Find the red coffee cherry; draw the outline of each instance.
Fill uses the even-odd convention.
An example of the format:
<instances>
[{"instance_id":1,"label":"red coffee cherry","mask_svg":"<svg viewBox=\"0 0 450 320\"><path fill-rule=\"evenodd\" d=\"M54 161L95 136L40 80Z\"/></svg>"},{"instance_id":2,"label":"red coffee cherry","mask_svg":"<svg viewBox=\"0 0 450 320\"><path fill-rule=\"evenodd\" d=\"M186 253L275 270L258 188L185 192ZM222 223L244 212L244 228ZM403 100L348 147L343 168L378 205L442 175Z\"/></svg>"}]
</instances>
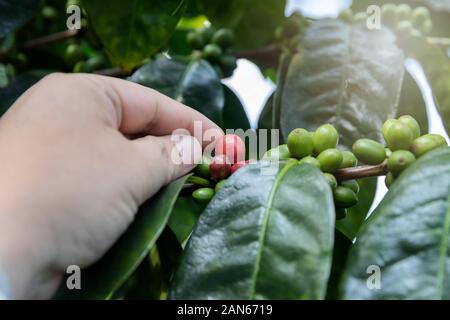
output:
<instances>
[{"instance_id":1,"label":"red coffee cherry","mask_svg":"<svg viewBox=\"0 0 450 320\"><path fill-rule=\"evenodd\" d=\"M210 172L211 175L214 179L219 180L225 179L231 175L231 167L232 165L227 156L223 155L216 155L212 160L209 166Z\"/></svg>"},{"instance_id":2,"label":"red coffee cherry","mask_svg":"<svg viewBox=\"0 0 450 320\"><path fill-rule=\"evenodd\" d=\"M245 155L246 151L245 144L239 136L232 134L228 134L219 138L216 143L215 150L215 155L225 155L231 160L232 164L245 161Z\"/></svg>"}]
</instances>

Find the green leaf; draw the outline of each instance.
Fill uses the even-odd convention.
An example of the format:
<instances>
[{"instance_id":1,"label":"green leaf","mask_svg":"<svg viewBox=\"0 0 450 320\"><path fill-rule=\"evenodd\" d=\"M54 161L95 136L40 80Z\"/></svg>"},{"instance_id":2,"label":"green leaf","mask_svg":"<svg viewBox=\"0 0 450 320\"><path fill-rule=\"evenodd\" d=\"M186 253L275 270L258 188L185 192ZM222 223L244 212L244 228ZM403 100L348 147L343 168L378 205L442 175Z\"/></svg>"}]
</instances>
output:
<instances>
[{"instance_id":1,"label":"green leaf","mask_svg":"<svg viewBox=\"0 0 450 320\"><path fill-rule=\"evenodd\" d=\"M282 102L283 96L283 92L282 88L284 87L286 83L288 70L290 65L293 58L293 55L289 53L284 53L280 58L280 63L278 68L277 79L278 79L277 86L278 89L274 92L273 97L274 100L272 110L272 129L281 129L280 122L280 113L283 101Z\"/></svg>"},{"instance_id":2,"label":"green leaf","mask_svg":"<svg viewBox=\"0 0 450 320\"><path fill-rule=\"evenodd\" d=\"M39 6L40 0L0 0L0 39L4 37L8 34L14 31L21 26L31 18Z\"/></svg>"},{"instance_id":3,"label":"green leaf","mask_svg":"<svg viewBox=\"0 0 450 320\"><path fill-rule=\"evenodd\" d=\"M410 115L414 117L419 123L422 134L428 133L428 119L426 105L424 98L420 89L418 85L415 80L408 71L406 71L401 92L400 100L397 115L397 117L404 115Z\"/></svg>"},{"instance_id":4,"label":"green leaf","mask_svg":"<svg viewBox=\"0 0 450 320\"><path fill-rule=\"evenodd\" d=\"M258 122L258 129L273 129L273 119L272 121L273 115L273 108L274 94L272 94L268 99L260 114Z\"/></svg>"},{"instance_id":5,"label":"green leaf","mask_svg":"<svg viewBox=\"0 0 450 320\"><path fill-rule=\"evenodd\" d=\"M173 209L169 220L168 225L175 234L180 244L183 244L187 239L191 233L200 215L204 209L204 205L201 205L194 201L190 195L186 197L179 197L176 202Z\"/></svg>"},{"instance_id":6,"label":"green leaf","mask_svg":"<svg viewBox=\"0 0 450 320\"><path fill-rule=\"evenodd\" d=\"M197 110L218 124L222 124L222 113L225 103L224 90L220 80L212 66L206 61L202 60L193 62L186 66L183 62L175 59L169 59L161 55L151 62L138 69L128 80L150 87L179 101Z\"/></svg>"},{"instance_id":7,"label":"green leaf","mask_svg":"<svg viewBox=\"0 0 450 320\"><path fill-rule=\"evenodd\" d=\"M245 109L240 100L232 90L228 86L224 85L223 86L225 98L225 103L222 115L223 123L222 125L224 129L241 129L245 131L251 127L246 113Z\"/></svg>"},{"instance_id":8,"label":"green leaf","mask_svg":"<svg viewBox=\"0 0 450 320\"><path fill-rule=\"evenodd\" d=\"M321 20L311 23L300 43L300 52L292 57L284 86L278 89L282 91L280 116L282 136L286 139L291 130L300 126L310 131L325 123L332 123L341 134L340 144L350 147L358 139L364 136L381 142L382 136L380 130L384 121L395 116L404 72L402 51L395 45L395 37L388 29L369 30L363 25L350 25L338 20Z\"/></svg>"},{"instance_id":9,"label":"green leaf","mask_svg":"<svg viewBox=\"0 0 450 320\"><path fill-rule=\"evenodd\" d=\"M360 228L366 218L374 199L377 187L377 181L376 177L370 178L359 179L358 182L360 186L360 191L358 195L358 204L348 209L347 210L347 215L344 219L336 221L336 228L350 240L354 240L354 239Z\"/></svg>"},{"instance_id":10,"label":"green leaf","mask_svg":"<svg viewBox=\"0 0 450 320\"><path fill-rule=\"evenodd\" d=\"M334 207L331 191L319 170L308 164L298 165L297 161L291 160L279 168L261 168L262 163L248 165L231 176L209 204L200 219L185 249L185 253L173 281L170 296L173 299L324 299L331 263L334 226Z\"/></svg>"},{"instance_id":11,"label":"green leaf","mask_svg":"<svg viewBox=\"0 0 450 320\"><path fill-rule=\"evenodd\" d=\"M141 63L145 58L149 57L160 49L168 41L175 29L177 24L183 15L187 5L187 0L132 0L128 3L118 0L85 0L83 3L91 24L111 58L112 62L126 70L130 70Z\"/></svg>"},{"instance_id":12,"label":"green leaf","mask_svg":"<svg viewBox=\"0 0 450 320\"><path fill-rule=\"evenodd\" d=\"M0 64L0 89L1 89L7 86L9 82L6 66L2 64Z\"/></svg>"},{"instance_id":13,"label":"green leaf","mask_svg":"<svg viewBox=\"0 0 450 320\"><path fill-rule=\"evenodd\" d=\"M235 39L236 47L240 49L261 47L269 43L274 37L275 30L285 19L284 13L286 4L286 0L266 0L262 1L258 0L231 0L223 1L197 0L197 6L200 11L207 15L212 24L219 28L225 27L235 30Z\"/></svg>"},{"instance_id":14,"label":"green leaf","mask_svg":"<svg viewBox=\"0 0 450 320\"><path fill-rule=\"evenodd\" d=\"M126 282L152 249L167 223L176 200L188 176L185 176L161 189L155 196L145 202L140 208L133 222L128 229L100 261L82 272L81 290L67 291L62 287L56 298L108 299Z\"/></svg>"},{"instance_id":15,"label":"green leaf","mask_svg":"<svg viewBox=\"0 0 450 320\"><path fill-rule=\"evenodd\" d=\"M0 116L2 116L23 93L29 88L44 77L52 71L46 70L32 70L19 75L9 82L8 86L4 88L0 88Z\"/></svg>"},{"instance_id":16,"label":"green leaf","mask_svg":"<svg viewBox=\"0 0 450 320\"><path fill-rule=\"evenodd\" d=\"M449 237L450 221L450 148L443 147L426 154L404 171L394 183L383 200L366 222L357 237L356 245L350 251L343 278L342 295L344 299L450 299L450 263ZM370 265L379 266L381 273L381 290L370 290L366 282L370 275L366 271Z\"/></svg>"}]
</instances>

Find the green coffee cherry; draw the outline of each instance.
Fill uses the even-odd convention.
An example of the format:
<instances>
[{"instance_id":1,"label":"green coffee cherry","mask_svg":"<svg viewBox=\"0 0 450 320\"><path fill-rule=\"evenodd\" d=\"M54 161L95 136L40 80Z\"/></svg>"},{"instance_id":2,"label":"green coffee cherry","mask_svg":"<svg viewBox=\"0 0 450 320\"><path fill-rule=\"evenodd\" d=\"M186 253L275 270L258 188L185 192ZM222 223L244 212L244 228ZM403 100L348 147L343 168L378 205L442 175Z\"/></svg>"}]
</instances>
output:
<instances>
[{"instance_id":1,"label":"green coffee cherry","mask_svg":"<svg viewBox=\"0 0 450 320\"><path fill-rule=\"evenodd\" d=\"M359 161L366 164L371 165L376 165L381 163L385 160L386 156L385 149L381 144L373 140L364 138L365 139L360 139L355 142L352 147L353 152Z\"/></svg>"},{"instance_id":2,"label":"green coffee cherry","mask_svg":"<svg viewBox=\"0 0 450 320\"><path fill-rule=\"evenodd\" d=\"M411 19L412 11L411 7L409 5L405 4L401 4L397 6L395 11L396 13L396 17L398 21L407 20Z\"/></svg>"},{"instance_id":3,"label":"green coffee cherry","mask_svg":"<svg viewBox=\"0 0 450 320\"><path fill-rule=\"evenodd\" d=\"M216 193L219 192L219 191L223 186L227 180L228 179L224 179L222 180L221 180L217 183L215 187L215 191Z\"/></svg>"},{"instance_id":4,"label":"green coffee cherry","mask_svg":"<svg viewBox=\"0 0 450 320\"><path fill-rule=\"evenodd\" d=\"M412 21L414 26L419 29L423 26L425 22L431 19L429 10L426 7L420 6L414 9L412 13L411 18Z\"/></svg>"},{"instance_id":5,"label":"green coffee cherry","mask_svg":"<svg viewBox=\"0 0 450 320\"><path fill-rule=\"evenodd\" d=\"M277 147L273 148L269 150L263 155L262 159L265 160L286 160L291 158L291 155L288 148L287 144L284 144Z\"/></svg>"},{"instance_id":6,"label":"green coffee cherry","mask_svg":"<svg viewBox=\"0 0 450 320\"><path fill-rule=\"evenodd\" d=\"M388 159L387 165L388 169L394 176L398 176L399 174L416 160L414 154L409 151L403 150L397 150L392 153L392 154Z\"/></svg>"},{"instance_id":7,"label":"green coffee cherry","mask_svg":"<svg viewBox=\"0 0 450 320\"><path fill-rule=\"evenodd\" d=\"M334 172L340 167L343 159L343 155L342 154L339 150L335 149L327 149L323 151L317 156L318 163L319 162L320 163L320 167L323 172L333 173Z\"/></svg>"},{"instance_id":8,"label":"green coffee cherry","mask_svg":"<svg viewBox=\"0 0 450 320\"><path fill-rule=\"evenodd\" d=\"M214 28L210 26L211 27L204 27L198 30L197 29L198 34L202 37L203 41L201 41L205 44L207 44L211 42L213 35L214 37L215 30Z\"/></svg>"},{"instance_id":9,"label":"green coffee cherry","mask_svg":"<svg viewBox=\"0 0 450 320\"><path fill-rule=\"evenodd\" d=\"M186 39L187 39L187 42L192 48L197 49L201 49L204 47L205 43L203 42L203 38L201 34L199 32L191 31L193 32L189 32Z\"/></svg>"},{"instance_id":10,"label":"green coffee cherry","mask_svg":"<svg viewBox=\"0 0 450 320\"><path fill-rule=\"evenodd\" d=\"M389 119L385 121L382 127L382 134L385 140L386 140L387 132L390 127L395 123L399 121L396 119Z\"/></svg>"},{"instance_id":11,"label":"green coffee cherry","mask_svg":"<svg viewBox=\"0 0 450 320\"><path fill-rule=\"evenodd\" d=\"M408 115L404 115L400 117L399 116L398 121L408 126L410 129L413 135L413 139L415 139L419 137L421 132L420 131L420 126L419 124L412 116Z\"/></svg>"},{"instance_id":12,"label":"green coffee cherry","mask_svg":"<svg viewBox=\"0 0 450 320\"><path fill-rule=\"evenodd\" d=\"M353 23L353 11L351 9L347 9L340 12L338 18L342 21L349 23Z\"/></svg>"},{"instance_id":13,"label":"green coffee cherry","mask_svg":"<svg viewBox=\"0 0 450 320\"><path fill-rule=\"evenodd\" d=\"M319 169L321 169L319 161L315 158L311 156L309 156L302 158L299 162L299 164L305 164L303 163L310 164L317 167Z\"/></svg>"},{"instance_id":14,"label":"green coffee cherry","mask_svg":"<svg viewBox=\"0 0 450 320\"><path fill-rule=\"evenodd\" d=\"M358 198L354 191L348 188L342 186L338 186L333 190L334 201L337 208L348 208L353 206L357 204L358 200Z\"/></svg>"},{"instance_id":15,"label":"green coffee cherry","mask_svg":"<svg viewBox=\"0 0 450 320\"><path fill-rule=\"evenodd\" d=\"M212 43L216 44L223 48L224 49L229 47L233 44L234 40L234 35L232 31L228 29L219 29L218 31L214 33L212 40Z\"/></svg>"},{"instance_id":16,"label":"green coffee cherry","mask_svg":"<svg viewBox=\"0 0 450 320\"><path fill-rule=\"evenodd\" d=\"M211 176L209 166L211 163L211 158L204 156L201 163L197 165L194 171L196 175L205 178L210 178Z\"/></svg>"},{"instance_id":17,"label":"green coffee cherry","mask_svg":"<svg viewBox=\"0 0 450 320\"><path fill-rule=\"evenodd\" d=\"M390 172L388 172L385 178L385 184L388 189L389 189L392 184L393 183L395 179L393 174Z\"/></svg>"},{"instance_id":18,"label":"green coffee cherry","mask_svg":"<svg viewBox=\"0 0 450 320\"><path fill-rule=\"evenodd\" d=\"M235 57L231 55L225 55L220 58L220 65L223 71L224 77L227 77L225 78L232 76L234 71L237 67L237 61Z\"/></svg>"},{"instance_id":19,"label":"green coffee cherry","mask_svg":"<svg viewBox=\"0 0 450 320\"><path fill-rule=\"evenodd\" d=\"M356 194L358 194L360 190L360 187L357 181L355 180L348 180L341 182L341 186L351 189Z\"/></svg>"},{"instance_id":20,"label":"green coffee cherry","mask_svg":"<svg viewBox=\"0 0 450 320\"><path fill-rule=\"evenodd\" d=\"M87 60L86 61L85 68L86 72L91 72L99 69L103 67L106 62L106 60L105 56L101 53L97 53Z\"/></svg>"},{"instance_id":21,"label":"green coffee cherry","mask_svg":"<svg viewBox=\"0 0 450 320\"><path fill-rule=\"evenodd\" d=\"M214 44L209 44L205 46L203 50L203 54L206 59L213 61L219 61L221 56L222 56L222 50L218 45Z\"/></svg>"},{"instance_id":22,"label":"green coffee cherry","mask_svg":"<svg viewBox=\"0 0 450 320\"><path fill-rule=\"evenodd\" d=\"M413 134L409 126L401 122L397 121L390 126L387 132L385 139L388 147L393 151L399 150L401 149L405 150L409 149L412 144L413 140Z\"/></svg>"},{"instance_id":23,"label":"green coffee cherry","mask_svg":"<svg viewBox=\"0 0 450 320\"><path fill-rule=\"evenodd\" d=\"M396 5L394 4L386 4L381 7L381 11L382 23L389 26L393 26L396 20Z\"/></svg>"},{"instance_id":24,"label":"green coffee cherry","mask_svg":"<svg viewBox=\"0 0 450 320\"><path fill-rule=\"evenodd\" d=\"M336 220L341 220L345 218L347 214L347 210L344 208L336 208L336 213L335 211L336 216Z\"/></svg>"},{"instance_id":25,"label":"green coffee cherry","mask_svg":"<svg viewBox=\"0 0 450 320\"><path fill-rule=\"evenodd\" d=\"M292 157L299 159L312 155L314 146L312 136L306 129L297 128L290 132L287 139L287 145L290 153Z\"/></svg>"},{"instance_id":26,"label":"green coffee cherry","mask_svg":"<svg viewBox=\"0 0 450 320\"><path fill-rule=\"evenodd\" d=\"M206 204L213 198L214 194L214 189L210 188L199 188L192 193L192 196L196 202L203 204Z\"/></svg>"},{"instance_id":27,"label":"green coffee cherry","mask_svg":"<svg viewBox=\"0 0 450 320\"><path fill-rule=\"evenodd\" d=\"M197 176L189 176L187 180L188 183L190 183L204 187L207 187L211 185L210 181L204 178Z\"/></svg>"},{"instance_id":28,"label":"green coffee cherry","mask_svg":"<svg viewBox=\"0 0 450 320\"><path fill-rule=\"evenodd\" d=\"M323 173L324 176L327 182L331 188L332 189L336 188L337 186L337 181L334 175L333 175L329 173Z\"/></svg>"},{"instance_id":29,"label":"green coffee cherry","mask_svg":"<svg viewBox=\"0 0 450 320\"><path fill-rule=\"evenodd\" d=\"M340 167L339 167L340 169L353 167L357 166L357 162L358 162L356 157L352 152L348 151L341 151L342 155L343 155L343 159Z\"/></svg>"},{"instance_id":30,"label":"green coffee cherry","mask_svg":"<svg viewBox=\"0 0 450 320\"><path fill-rule=\"evenodd\" d=\"M389 148L385 148L386 157L388 158L392 153L392 152Z\"/></svg>"},{"instance_id":31,"label":"green coffee cherry","mask_svg":"<svg viewBox=\"0 0 450 320\"><path fill-rule=\"evenodd\" d=\"M313 134L314 153L317 155L323 151L327 149L336 148L339 139L339 135L337 131L331 124L326 124L319 127Z\"/></svg>"},{"instance_id":32,"label":"green coffee cherry","mask_svg":"<svg viewBox=\"0 0 450 320\"><path fill-rule=\"evenodd\" d=\"M413 154L418 158L422 156L424 154L432 150L441 146L447 145L447 143L445 139L441 136L433 134L426 134L414 140L410 149Z\"/></svg>"}]
</instances>

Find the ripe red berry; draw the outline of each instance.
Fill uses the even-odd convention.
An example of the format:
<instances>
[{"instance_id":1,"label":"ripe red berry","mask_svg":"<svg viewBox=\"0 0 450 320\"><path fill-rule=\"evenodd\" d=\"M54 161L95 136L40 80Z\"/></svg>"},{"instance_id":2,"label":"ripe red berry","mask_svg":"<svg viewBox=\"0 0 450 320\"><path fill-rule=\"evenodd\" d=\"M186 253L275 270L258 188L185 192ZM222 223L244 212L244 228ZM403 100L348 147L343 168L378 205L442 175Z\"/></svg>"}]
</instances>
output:
<instances>
[{"instance_id":1,"label":"ripe red berry","mask_svg":"<svg viewBox=\"0 0 450 320\"><path fill-rule=\"evenodd\" d=\"M212 160L209 166L210 172L212 177L217 180L225 179L230 176L231 172L231 163L227 157L228 156L222 155L216 155Z\"/></svg>"},{"instance_id":2,"label":"ripe red berry","mask_svg":"<svg viewBox=\"0 0 450 320\"><path fill-rule=\"evenodd\" d=\"M215 155L226 155L232 162L232 164L245 161L245 157L246 151L245 144L239 136L232 134L228 134L219 138L216 143L215 150Z\"/></svg>"},{"instance_id":3,"label":"ripe red berry","mask_svg":"<svg viewBox=\"0 0 450 320\"><path fill-rule=\"evenodd\" d=\"M250 160L248 160L244 161L238 162L233 165L232 164L231 170L231 174L233 174L238 170L243 167L251 163Z\"/></svg>"}]
</instances>

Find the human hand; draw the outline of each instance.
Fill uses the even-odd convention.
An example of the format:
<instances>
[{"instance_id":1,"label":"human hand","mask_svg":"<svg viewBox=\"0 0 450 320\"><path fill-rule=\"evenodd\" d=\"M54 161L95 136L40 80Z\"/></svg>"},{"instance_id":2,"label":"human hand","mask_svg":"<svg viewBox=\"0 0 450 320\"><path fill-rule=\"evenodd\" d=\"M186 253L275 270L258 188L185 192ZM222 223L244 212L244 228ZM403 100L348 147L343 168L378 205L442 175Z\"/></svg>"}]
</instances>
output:
<instances>
[{"instance_id":1,"label":"human hand","mask_svg":"<svg viewBox=\"0 0 450 320\"><path fill-rule=\"evenodd\" d=\"M190 171L201 157L201 147L192 152L196 140L191 136L187 136L175 143L170 135L176 129L185 128L193 135L194 121L200 121L204 130L212 129L217 136L222 134L216 125L198 112L152 90L127 81L93 75L77 74L72 75L54 74L45 78L25 93L0 120L0 268L10 284L12 298L49 298L57 287L67 266L74 264L85 267L99 259L114 243L132 221L139 205L159 190L164 185ZM202 141L203 147L209 141Z\"/></svg>"}]
</instances>

